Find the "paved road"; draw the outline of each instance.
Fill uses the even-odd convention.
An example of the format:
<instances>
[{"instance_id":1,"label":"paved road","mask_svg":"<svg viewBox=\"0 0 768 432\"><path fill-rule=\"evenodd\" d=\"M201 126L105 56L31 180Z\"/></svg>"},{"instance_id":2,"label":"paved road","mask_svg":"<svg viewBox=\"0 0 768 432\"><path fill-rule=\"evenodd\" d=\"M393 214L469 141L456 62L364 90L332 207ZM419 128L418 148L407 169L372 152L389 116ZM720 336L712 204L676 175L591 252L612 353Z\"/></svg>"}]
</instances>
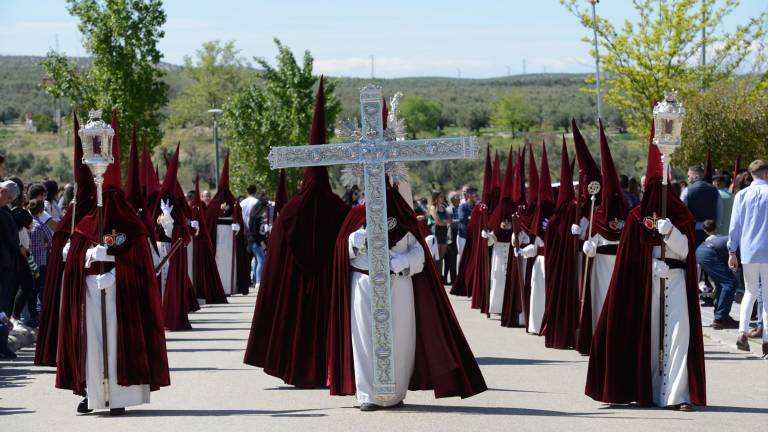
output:
<instances>
[{"instance_id":1,"label":"paved road","mask_svg":"<svg viewBox=\"0 0 768 432\"><path fill-rule=\"evenodd\" d=\"M549 430L632 431L735 430L741 432L765 430L768 424L768 362L736 352L733 344L723 345L710 338L705 339L709 407L693 413L628 407L614 408L595 402L583 395L586 359L575 352L545 349L541 338L524 334L520 329L506 329L469 308L467 299L451 299L490 388L487 392L472 398L435 400L430 392L410 392L402 409L363 414L357 410L352 397L330 397L325 390L298 390L284 386L282 382L242 363L243 351L247 340L254 300L252 296L231 298L228 305L205 306L191 317L194 331L167 334L172 386L152 394L152 404L130 409L126 416L113 418L96 414L77 416L74 411L79 398L66 391L55 389L53 370L31 366L32 349L22 350L20 360L0 363L0 429L12 431L126 431L139 432L162 431L298 431L302 432L380 430L472 431Z\"/></svg>"}]
</instances>

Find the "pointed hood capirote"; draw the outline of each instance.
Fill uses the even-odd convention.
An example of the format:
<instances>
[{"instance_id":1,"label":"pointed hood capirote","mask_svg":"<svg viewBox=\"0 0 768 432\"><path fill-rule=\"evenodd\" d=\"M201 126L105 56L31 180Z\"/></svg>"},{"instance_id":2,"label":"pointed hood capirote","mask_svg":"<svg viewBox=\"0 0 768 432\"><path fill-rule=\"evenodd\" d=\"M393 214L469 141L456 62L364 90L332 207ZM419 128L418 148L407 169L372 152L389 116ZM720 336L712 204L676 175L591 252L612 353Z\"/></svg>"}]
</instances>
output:
<instances>
[{"instance_id":1,"label":"pointed hood capirote","mask_svg":"<svg viewBox=\"0 0 768 432\"><path fill-rule=\"evenodd\" d=\"M542 142L542 152L541 165L539 173L537 200L535 215L530 224L531 233L535 236L543 236L544 232L544 222L549 219L553 213L555 208L555 204L546 148L546 144Z\"/></svg>"},{"instance_id":2,"label":"pointed hood capirote","mask_svg":"<svg viewBox=\"0 0 768 432\"><path fill-rule=\"evenodd\" d=\"M599 207L595 209L595 214L593 218L593 230L608 240L613 241L618 241L629 209L620 184L618 174L615 168L611 153L602 123L600 121L599 128L602 180L600 194L601 195Z\"/></svg>"},{"instance_id":3,"label":"pointed hood capirote","mask_svg":"<svg viewBox=\"0 0 768 432\"><path fill-rule=\"evenodd\" d=\"M491 196L493 184L492 181L492 164L490 154L490 145L487 145L486 150L486 155L484 167L483 186L481 199L483 203L487 205L491 200Z\"/></svg>"},{"instance_id":4,"label":"pointed hood capirote","mask_svg":"<svg viewBox=\"0 0 768 432\"><path fill-rule=\"evenodd\" d=\"M246 364L264 368L265 373L282 379L285 383L302 388L313 388L326 386L326 330L329 317L332 274L333 245L349 208L331 189L326 167L306 167L300 192L285 204L274 224L268 240L268 251L262 273L247 347L244 358ZM316 95L309 140L311 145L326 144L325 97L322 78Z\"/></svg>"},{"instance_id":5,"label":"pointed hood capirote","mask_svg":"<svg viewBox=\"0 0 768 432\"><path fill-rule=\"evenodd\" d=\"M561 171L559 183L560 185L558 194L556 207L559 208L575 199L575 195L573 187L573 177L572 168L569 159L565 136L562 137L561 157L561 164L560 171Z\"/></svg>"},{"instance_id":6,"label":"pointed hood capirote","mask_svg":"<svg viewBox=\"0 0 768 432\"><path fill-rule=\"evenodd\" d=\"M595 181L602 183L601 174L597 165L589 150L583 137L573 118L571 124L576 156L579 166L579 191L578 200L581 205L582 216L589 217L591 203L590 196L588 192L588 186L590 182ZM600 205L600 195L596 195L595 206Z\"/></svg>"},{"instance_id":7,"label":"pointed hood capirote","mask_svg":"<svg viewBox=\"0 0 768 432\"><path fill-rule=\"evenodd\" d=\"M519 206L525 206L526 202L525 175L525 166L524 162L525 156L525 146L522 149L518 148L517 153L517 161L514 168L514 174L513 187L511 195L515 210L516 212Z\"/></svg>"},{"instance_id":8,"label":"pointed hood capirote","mask_svg":"<svg viewBox=\"0 0 768 432\"><path fill-rule=\"evenodd\" d=\"M277 217L277 216L288 201L289 199L287 184L286 172L284 168L279 171L278 183L276 191L274 209L274 216Z\"/></svg>"},{"instance_id":9,"label":"pointed hood capirote","mask_svg":"<svg viewBox=\"0 0 768 432\"><path fill-rule=\"evenodd\" d=\"M114 188L122 190L121 159L120 154L121 154L119 145L119 122L116 111L113 111L112 116L112 127L114 131L112 146L113 157L114 161L108 167L104 175L104 189L110 188Z\"/></svg>"},{"instance_id":10,"label":"pointed hood capirote","mask_svg":"<svg viewBox=\"0 0 768 432\"><path fill-rule=\"evenodd\" d=\"M510 145L504 178L504 182L501 189L501 197L496 207L489 218L489 226L497 237L497 242L510 242L512 233L511 229L501 229L501 223L505 221L510 222L515 211L516 207L512 199L512 190L514 186L514 179L515 169L512 164L515 158L515 152Z\"/></svg>"},{"instance_id":11,"label":"pointed hood capirote","mask_svg":"<svg viewBox=\"0 0 768 432\"><path fill-rule=\"evenodd\" d=\"M704 180L707 182L711 183L713 175L711 155L711 148L708 148L703 170L704 170Z\"/></svg>"}]
</instances>

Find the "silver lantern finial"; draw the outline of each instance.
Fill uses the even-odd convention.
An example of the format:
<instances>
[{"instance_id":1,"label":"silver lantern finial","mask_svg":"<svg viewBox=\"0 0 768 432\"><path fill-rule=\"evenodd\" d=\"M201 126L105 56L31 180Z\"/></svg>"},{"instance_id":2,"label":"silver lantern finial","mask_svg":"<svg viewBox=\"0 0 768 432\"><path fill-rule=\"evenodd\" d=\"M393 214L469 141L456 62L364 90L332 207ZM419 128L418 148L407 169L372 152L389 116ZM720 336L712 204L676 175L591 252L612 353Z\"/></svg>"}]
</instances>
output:
<instances>
[{"instance_id":1,"label":"silver lantern finial","mask_svg":"<svg viewBox=\"0 0 768 432\"><path fill-rule=\"evenodd\" d=\"M112 151L112 145L114 134L114 129L102 120L100 110L90 110L88 123L78 131L82 144L83 155L82 162L89 167L93 175L97 188L97 204L100 208L102 204L102 196L103 176L110 164L114 162Z\"/></svg>"},{"instance_id":2,"label":"silver lantern finial","mask_svg":"<svg viewBox=\"0 0 768 432\"><path fill-rule=\"evenodd\" d=\"M665 92L665 97L663 101L657 103L653 109L654 132L653 142L659 149L662 154L662 160L664 171L662 180L663 184L667 183L670 159L672 154L679 146L681 142L681 135L683 119L685 112L683 105L677 101L677 92L674 90Z\"/></svg>"}]
</instances>

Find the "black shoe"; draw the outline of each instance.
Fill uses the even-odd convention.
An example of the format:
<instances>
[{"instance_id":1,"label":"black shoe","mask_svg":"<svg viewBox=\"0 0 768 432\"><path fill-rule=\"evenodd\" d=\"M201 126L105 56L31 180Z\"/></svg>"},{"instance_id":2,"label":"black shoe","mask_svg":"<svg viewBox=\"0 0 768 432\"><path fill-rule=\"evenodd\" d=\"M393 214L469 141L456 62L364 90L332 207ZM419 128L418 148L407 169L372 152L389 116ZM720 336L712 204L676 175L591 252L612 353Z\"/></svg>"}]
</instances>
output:
<instances>
[{"instance_id":1,"label":"black shoe","mask_svg":"<svg viewBox=\"0 0 768 432\"><path fill-rule=\"evenodd\" d=\"M716 330L729 329L739 329L739 322L732 319L725 319L723 320L713 320L711 327Z\"/></svg>"},{"instance_id":2,"label":"black shoe","mask_svg":"<svg viewBox=\"0 0 768 432\"><path fill-rule=\"evenodd\" d=\"M17 355L12 351L8 349L1 351L0 352L0 358L9 360L16 359Z\"/></svg>"},{"instance_id":3,"label":"black shoe","mask_svg":"<svg viewBox=\"0 0 768 432\"><path fill-rule=\"evenodd\" d=\"M376 411L382 408L381 406L371 403L362 403L360 406L360 411L368 412L375 411Z\"/></svg>"},{"instance_id":4,"label":"black shoe","mask_svg":"<svg viewBox=\"0 0 768 432\"><path fill-rule=\"evenodd\" d=\"M125 414L125 408L114 408L110 409L110 416L121 416Z\"/></svg>"},{"instance_id":5,"label":"black shoe","mask_svg":"<svg viewBox=\"0 0 768 432\"><path fill-rule=\"evenodd\" d=\"M88 408L88 398L86 397L78 404L77 408L77 412L81 414L86 414L92 412L93 410Z\"/></svg>"},{"instance_id":6,"label":"black shoe","mask_svg":"<svg viewBox=\"0 0 768 432\"><path fill-rule=\"evenodd\" d=\"M404 401L401 401L396 404L392 406L388 407L389 408L395 409L404 407L405 406Z\"/></svg>"},{"instance_id":7,"label":"black shoe","mask_svg":"<svg viewBox=\"0 0 768 432\"><path fill-rule=\"evenodd\" d=\"M738 350L750 352L750 349L747 337L745 333L740 333L740 334L737 339L736 344Z\"/></svg>"}]
</instances>

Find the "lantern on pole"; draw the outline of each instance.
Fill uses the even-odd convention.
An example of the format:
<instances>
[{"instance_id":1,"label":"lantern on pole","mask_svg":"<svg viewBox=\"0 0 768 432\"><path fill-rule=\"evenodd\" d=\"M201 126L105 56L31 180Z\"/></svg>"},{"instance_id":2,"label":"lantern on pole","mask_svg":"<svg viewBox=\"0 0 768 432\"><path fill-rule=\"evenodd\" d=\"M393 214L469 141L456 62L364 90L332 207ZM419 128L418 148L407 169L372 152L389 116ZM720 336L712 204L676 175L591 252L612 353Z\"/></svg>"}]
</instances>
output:
<instances>
[{"instance_id":1,"label":"lantern on pole","mask_svg":"<svg viewBox=\"0 0 768 432\"><path fill-rule=\"evenodd\" d=\"M82 162L91 169L97 189L97 217L99 242L103 242L103 200L102 193L105 173L110 164L114 162L112 151L112 145L115 132L113 128L102 120L100 110L91 110L89 114L88 123L78 131L83 151ZM101 318L104 397L105 405L109 407L110 396L108 350L106 302L106 291L101 288ZM104 273L103 262L99 262L99 275Z\"/></svg>"},{"instance_id":2,"label":"lantern on pole","mask_svg":"<svg viewBox=\"0 0 768 432\"><path fill-rule=\"evenodd\" d=\"M653 109L654 128L655 132L652 142L660 149L663 167L661 202L661 219L667 218L667 204L669 169L671 155L680 145L683 118L686 110L677 100L677 95L676 91L665 92L665 97L663 101L656 104ZM666 278L659 278L660 289L659 294L659 343L658 368L660 376L664 374L665 356L665 337L667 333L665 329L666 297ZM666 255L665 241L662 241L660 247L660 259L665 261Z\"/></svg>"}]
</instances>

